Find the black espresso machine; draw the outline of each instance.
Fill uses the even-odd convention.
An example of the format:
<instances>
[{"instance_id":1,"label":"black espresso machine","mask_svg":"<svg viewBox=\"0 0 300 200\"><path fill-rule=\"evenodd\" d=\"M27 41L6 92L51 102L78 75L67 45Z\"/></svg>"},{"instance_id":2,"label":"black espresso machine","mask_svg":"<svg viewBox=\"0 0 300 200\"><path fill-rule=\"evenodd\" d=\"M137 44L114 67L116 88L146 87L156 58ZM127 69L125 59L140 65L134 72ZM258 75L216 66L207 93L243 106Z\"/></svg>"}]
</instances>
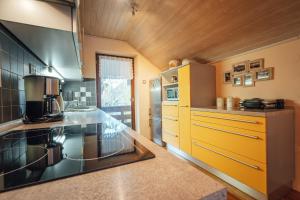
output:
<instances>
[{"instance_id":1,"label":"black espresso machine","mask_svg":"<svg viewBox=\"0 0 300 200\"><path fill-rule=\"evenodd\" d=\"M25 123L37 123L58 121L62 120L64 115L61 109L64 105L60 105L63 103L61 96L61 84L59 79L54 77L47 76L33 75L24 76L25 89L26 101L26 110L25 115L23 121Z\"/></svg>"}]
</instances>

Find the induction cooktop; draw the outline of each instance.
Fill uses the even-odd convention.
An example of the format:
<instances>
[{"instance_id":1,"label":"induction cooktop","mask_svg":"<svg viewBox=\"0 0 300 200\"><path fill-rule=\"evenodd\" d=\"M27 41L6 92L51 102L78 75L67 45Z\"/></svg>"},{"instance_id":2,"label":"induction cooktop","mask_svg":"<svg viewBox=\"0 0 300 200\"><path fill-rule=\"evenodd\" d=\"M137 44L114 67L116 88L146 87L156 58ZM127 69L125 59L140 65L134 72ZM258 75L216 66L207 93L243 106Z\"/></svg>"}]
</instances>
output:
<instances>
[{"instance_id":1,"label":"induction cooktop","mask_svg":"<svg viewBox=\"0 0 300 200\"><path fill-rule=\"evenodd\" d=\"M8 132L0 137L0 192L4 192L10 190L22 187L77 175L94 171L118 166L148 159L156 157L155 155L127 133L126 133L122 127L117 124L109 123L97 123L99 124L76 125L42 129L32 129Z\"/></svg>"}]
</instances>

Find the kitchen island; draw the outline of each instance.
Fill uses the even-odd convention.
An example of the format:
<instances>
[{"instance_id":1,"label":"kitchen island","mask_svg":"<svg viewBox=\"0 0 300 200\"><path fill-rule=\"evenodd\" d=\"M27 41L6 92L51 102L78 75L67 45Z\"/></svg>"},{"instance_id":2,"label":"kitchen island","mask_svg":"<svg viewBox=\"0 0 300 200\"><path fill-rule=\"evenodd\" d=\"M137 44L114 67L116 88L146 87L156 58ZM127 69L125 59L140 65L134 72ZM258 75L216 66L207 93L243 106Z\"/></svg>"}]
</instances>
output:
<instances>
[{"instance_id":1,"label":"kitchen island","mask_svg":"<svg viewBox=\"0 0 300 200\"><path fill-rule=\"evenodd\" d=\"M131 129L122 125L124 129L128 133L153 153L155 154L155 158L121 166L58 180L23 188L2 193L0 193L0 199L20 199L24 200L31 199L120 199L213 199L226 199L226 191L225 187L187 163L171 154L165 149L158 146ZM37 128L56 127L56 126L80 124L102 123L115 120L100 110L90 112L82 112L78 113L74 112L66 113L64 121L52 123L26 125L22 124L12 129L19 130Z\"/></svg>"}]
</instances>

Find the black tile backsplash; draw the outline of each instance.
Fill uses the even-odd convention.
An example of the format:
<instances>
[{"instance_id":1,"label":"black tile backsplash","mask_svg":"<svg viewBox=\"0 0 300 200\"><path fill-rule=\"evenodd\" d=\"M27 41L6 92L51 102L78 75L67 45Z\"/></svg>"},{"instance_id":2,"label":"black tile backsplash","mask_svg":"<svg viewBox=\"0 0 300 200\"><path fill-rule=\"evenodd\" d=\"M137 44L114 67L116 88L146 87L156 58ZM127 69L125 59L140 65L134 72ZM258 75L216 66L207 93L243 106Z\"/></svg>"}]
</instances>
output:
<instances>
[{"instance_id":1,"label":"black tile backsplash","mask_svg":"<svg viewBox=\"0 0 300 200\"><path fill-rule=\"evenodd\" d=\"M10 93L10 89L4 88L2 88L2 106L8 106L12 105Z\"/></svg>"},{"instance_id":2,"label":"black tile backsplash","mask_svg":"<svg viewBox=\"0 0 300 200\"><path fill-rule=\"evenodd\" d=\"M29 64L33 64L37 69L38 72L41 72L41 70L44 65L24 48L15 41L13 39L7 32L0 27L0 73L1 77L0 100L0 123L2 123L21 118L25 112L25 98L24 83L23 76L29 74Z\"/></svg>"},{"instance_id":3,"label":"black tile backsplash","mask_svg":"<svg viewBox=\"0 0 300 200\"><path fill-rule=\"evenodd\" d=\"M12 120L11 116L11 112L12 108L11 106L3 106L2 109L2 119L3 121L1 122L7 122Z\"/></svg>"},{"instance_id":4,"label":"black tile backsplash","mask_svg":"<svg viewBox=\"0 0 300 200\"><path fill-rule=\"evenodd\" d=\"M11 87L11 74L10 72L3 69L1 71L2 73L1 74L2 78L1 76L2 86L2 88L5 88L10 89Z\"/></svg>"},{"instance_id":5,"label":"black tile backsplash","mask_svg":"<svg viewBox=\"0 0 300 200\"><path fill-rule=\"evenodd\" d=\"M82 103L86 103L87 106L96 106L96 81L94 80L85 80L83 81L67 81L63 84L62 88L62 92L64 101L68 101L77 100L81 101ZM80 89L81 87L86 88L86 92L81 92ZM80 96L79 98L76 98L75 96L75 92L78 92ZM90 93L91 95L92 96L88 97L87 93ZM84 100L81 100L81 97L85 97L84 98Z\"/></svg>"},{"instance_id":6,"label":"black tile backsplash","mask_svg":"<svg viewBox=\"0 0 300 200\"><path fill-rule=\"evenodd\" d=\"M15 74L19 73L18 72L18 62L17 57L10 56L10 60L11 72Z\"/></svg>"},{"instance_id":7,"label":"black tile backsplash","mask_svg":"<svg viewBox=\"0 0 300 200\"><path fill-rule=\"evenodd\" d=\"M9 54L7 52L3 51L1 52L0 50L0 56L1 66L0 64L1 69L4 69L10 71L10 63Z\"/></svg>"}]
</instances>

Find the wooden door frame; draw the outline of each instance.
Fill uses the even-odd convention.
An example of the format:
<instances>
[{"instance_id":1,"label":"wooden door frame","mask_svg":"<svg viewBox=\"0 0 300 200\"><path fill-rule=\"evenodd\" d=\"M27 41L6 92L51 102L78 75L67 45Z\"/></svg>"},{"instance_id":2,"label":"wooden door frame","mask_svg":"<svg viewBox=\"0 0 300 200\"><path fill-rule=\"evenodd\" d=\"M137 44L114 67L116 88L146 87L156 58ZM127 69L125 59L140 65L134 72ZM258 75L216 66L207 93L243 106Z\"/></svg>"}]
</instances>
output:
<instances>
[{"instance_id":1,"label":"wooden door frame","mask_svg":"<svg viewBox=\"0 0 300 200\"><path fill-rule=\"evenodd\" d=\"M100 56L108 56L120 58L125 58L130 59L132 60L133 74L133 78L131 81L131 111L132 129L136 130L135 117L135 72L135 61L133 57L120 56L116 55L106 54L100 53L96 53L96 91L97 103L97 107L101 109L101 92L97 92L101 90L100 83L99 68L100 64L99 59Z\"/></svg>"}]
</instances>

